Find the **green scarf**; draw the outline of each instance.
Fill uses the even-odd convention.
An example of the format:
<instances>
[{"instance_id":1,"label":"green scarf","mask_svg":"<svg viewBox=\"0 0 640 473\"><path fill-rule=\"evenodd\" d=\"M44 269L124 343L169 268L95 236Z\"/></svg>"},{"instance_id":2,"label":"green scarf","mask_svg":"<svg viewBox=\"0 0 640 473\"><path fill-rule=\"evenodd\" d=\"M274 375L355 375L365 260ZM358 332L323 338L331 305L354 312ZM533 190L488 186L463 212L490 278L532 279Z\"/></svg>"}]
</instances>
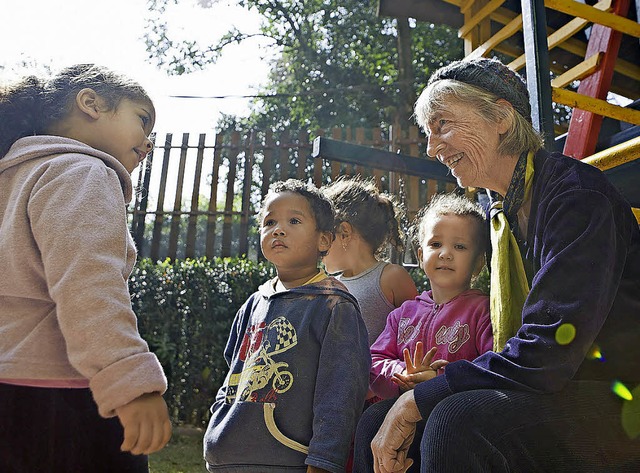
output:
<instances>
[{"instance_id":1,"label":"green scarf","mask_svg":"<svg viewBox=\"0 0 640 473\"><path fill-rule=\"evenodd\" d=\"M490 212L491 218L491 245L492 249L490 285L490 307L493 332L493 351L501 351L509 338L513 337L522 324L522 310L526 298L529 292L529 285L517 240L510 228L511 226L518 233L517 212L521 205L530 198L533 180L533 152L520 156L504 201L497 201L492 203Z\"/></svg>"}]
</instances>

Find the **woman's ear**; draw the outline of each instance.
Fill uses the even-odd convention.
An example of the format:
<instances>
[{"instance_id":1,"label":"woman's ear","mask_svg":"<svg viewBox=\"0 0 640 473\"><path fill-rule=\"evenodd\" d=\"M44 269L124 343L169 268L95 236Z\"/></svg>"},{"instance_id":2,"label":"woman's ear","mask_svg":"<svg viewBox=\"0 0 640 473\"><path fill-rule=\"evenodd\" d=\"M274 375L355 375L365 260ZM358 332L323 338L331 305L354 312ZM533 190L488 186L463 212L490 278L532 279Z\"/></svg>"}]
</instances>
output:
<instances>
[{"instance_id":1,"label":"woman's ear","mask_svg":"<svg viewBox=\"0 0 640 473\"><path fill-rule=\"evenodd\" d=\"M504 99L498 99L496 103L505 109L505 112L503 116L497 123L497 130L500 135L504 134L511 129L513 123L515 111L511 103Z\"/></svg>"},{"instance_id":2,"label":"woman's ear","mask_svg":"<svg viewBox=\"0 0 640 473\"><path fill-rule=\"evenodd\" d=\"M86 116L95 120L99 118L100 113L103 109L102 100L94 90L90 88L84 88L79 91L76 96L75 103L79 110Z\"/></svg>"}]
</instances>

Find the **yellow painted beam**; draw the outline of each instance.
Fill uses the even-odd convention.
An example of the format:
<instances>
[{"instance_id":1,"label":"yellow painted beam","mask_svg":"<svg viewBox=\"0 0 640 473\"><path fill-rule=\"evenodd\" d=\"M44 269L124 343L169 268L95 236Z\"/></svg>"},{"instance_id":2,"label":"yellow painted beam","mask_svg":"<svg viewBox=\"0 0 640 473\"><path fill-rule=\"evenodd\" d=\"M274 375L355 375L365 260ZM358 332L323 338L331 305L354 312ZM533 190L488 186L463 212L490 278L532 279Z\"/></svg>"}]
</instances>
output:
<instances>
[{"instance_id":1,"label":"yellow painted beam","mask_svg":"<svg viewBox=\"0 0 640 473\"><path fill-rule=\"evenodd\" d=\"M562 88L576 80L580 80L594 73L598 68L604 54L603 52L599 52L591 56L551 81L551 87Z\"/></svg>"},{"instance_id":2,"label":"yellow painted beam","mask_svg":"<svg viewBox=\"0 0 640 473\"><path fill-rule=\"evenodd\" d=\"M582 161L595 167L603 171L640 159L640 137L635 137L623 143L616 145L585 158Z\"/></svg>"},{"instance_id":3,"label":"yellow painted beam","mask_svg":"<svg viewBox=\"0 0 640 473\"><path fill-rule=\"evenodd\" d=\"M504 0L493 0L481 8L478 12L472 15L469 19L465 19L464 25L458 30L458 37L462 38L466 37L469 32L484 19L487 18L504 3Z\"/></svg>"},{"instance_id":4,"label":"yellow painted beam","mask_svg":"<svg viewBox=\"0 0 640 473\"><path fill-rule=\"evenodd\" d=\"M615 14L604 12L582 3L572 0L545 0L545 7L553 9L567 14L573 16L584 18L592 22L600 24L611 28L622 33L638 38L640 38L640 24L636 22Z\"/></svg>"},{"instance_id":5,"label":"yellow painted beam","mask_svg":"<svg viewBox=\"0 0 640 473\"><path fill-rule=\"evenodd\" d=\"M567 40L587 25L590 21L578 17L571 20L555 31L548 28L549 33L547 39L549 51L556 47L563 45L566 41L568 44L563 49L569 48L571 53L576 54L583 57L587 49L585 44L583 49ZM526 63L525 56L522 55L510 63L509 67L516 71L524 67ZM592 7L604 11L611 8L611 0L602 0Z\"/></svg>"},{"instance_id":6,"label":"yellow painted beam","mask_svg":"<svg viewBox=\"0 0 640 473\"><path fill-rule=\"evenodd\" d=\"M636 125L640 125L640 111L611 104L603 100L587 96L571 91L565 89L552 87L552 99L554 102L569 106L573 108L577 108L600 115Z\"/></svg>"},{"instance_id":7,"label":"yellow painted beam","mask_svg":"<svg viewBox=\"0 0 640 473\"><path fill-rule=\"evenodd\" d=\"M519 31L523 28L522 19L522 15L519 15L493 35L490 39L486 41L466 57L473 58L485 57L502 42L509 38Z\"/></svg>"}]
</instances>

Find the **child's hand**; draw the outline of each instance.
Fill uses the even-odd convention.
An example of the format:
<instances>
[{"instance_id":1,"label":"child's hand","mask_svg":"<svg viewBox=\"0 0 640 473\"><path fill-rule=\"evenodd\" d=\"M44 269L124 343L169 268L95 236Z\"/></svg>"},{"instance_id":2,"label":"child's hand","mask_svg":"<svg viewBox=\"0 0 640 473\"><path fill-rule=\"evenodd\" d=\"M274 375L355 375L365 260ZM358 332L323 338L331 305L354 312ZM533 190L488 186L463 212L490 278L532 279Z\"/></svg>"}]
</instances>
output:
<instances>
[{"instance_id":1,"label":"child's hand","mask_svg":"<svg viewBox=\"0 0 640 473\"><path fill-rule=\"evenodd\" d=\"M127 451L135 455L150 454L160 450L166 445L171 437L172 429L168 414L168 410L165 401L159 393L146 393L116 410L117 415L124 429L124 440L121 446L122 451Z\"/></svg>"},{"instance_id":2,"label":"child's hand","mask_svg":"<svg viewBox=\"0 0 640 473\"><path fill-rule=\"evenodd\" d=\"M406 347L403 352L406 369L401 373L395 373L391 380L398 385L401 391L405 392L415 387L419 383L434 378L437 374L437 370L443 368L448 362L445 360L440 360L432 361L437 349L433 346L423 357L423 342L417 342L413 361L409 351Z\"/></svg>"}]
</instances>

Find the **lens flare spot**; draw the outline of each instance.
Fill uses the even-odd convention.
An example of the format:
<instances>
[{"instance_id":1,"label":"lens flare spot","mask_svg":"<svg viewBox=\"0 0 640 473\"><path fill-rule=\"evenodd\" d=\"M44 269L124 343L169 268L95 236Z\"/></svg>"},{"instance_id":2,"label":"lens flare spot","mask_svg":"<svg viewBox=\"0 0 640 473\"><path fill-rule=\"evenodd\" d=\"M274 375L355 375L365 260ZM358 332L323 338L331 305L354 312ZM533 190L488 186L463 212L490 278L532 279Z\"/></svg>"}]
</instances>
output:
<instances>
[{"instance_id":1,"label":"lens flare spot","mask_svg":"<svg viewBox=\"0 0 640 473\"><path fill-rule=\"evenodd\" d=\"M631 392L621 381L615 380L612 384L612 391L617 395L623 399L629 401L633 400L633 396Z\"/></svg>"},{"instance_id":2,"label":"lens flare spot","mask_svg":"<svg viewBox=\"0 0 640 473\"><path fill-rule=\"evenodd\" d=\"M622 408L622 426L629 438L633 440L640 437L640 385L637 385L632 391L633 400L625 401Z\"/></svg>"},{"instance_id":3,"label":"lens flare spot","mask_svg":"<svg viewBox=\"0 0 640 473\"><path fill-rule=\"evenodd\" d=\"M594 344L591 348L587 354L587 358L591 360L605 361L605 359L598 345Z\"/></svg>"},{"instance_id":4,"label":"lens flare spot","mask_svg":"<svg viewBox=\"0 0 640 473\"><path fill-rule=\"evenodd\" d=\"M566 345L570 343L574 340L576 333L575 326L569 323L567 323L559 326L555 334L556 342L561 345Z\"/></svg>"}]
</instances>

